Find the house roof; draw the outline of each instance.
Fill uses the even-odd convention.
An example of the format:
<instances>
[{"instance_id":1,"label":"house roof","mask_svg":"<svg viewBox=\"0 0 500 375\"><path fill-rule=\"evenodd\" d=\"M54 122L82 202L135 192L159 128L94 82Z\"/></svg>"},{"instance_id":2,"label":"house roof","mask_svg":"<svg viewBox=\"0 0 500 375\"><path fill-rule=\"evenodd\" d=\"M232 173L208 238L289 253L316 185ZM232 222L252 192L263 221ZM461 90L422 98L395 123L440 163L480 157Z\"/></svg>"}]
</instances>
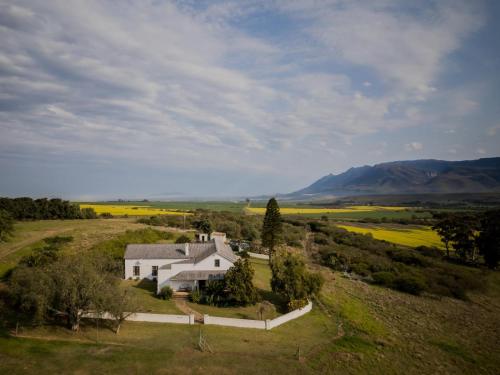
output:
<instances>
[{"instance_id":1,"label":"house roof","mask_svg":"<svg viewBox=\"0 0 500 375\"><path fill-rule=\"evenodd\" d=\"M217 271L199 270L194 271L183 271L170 278L170 280L180 281L203 280L218 280L223 278L226 272L225 270Z\"/></svg>"},{"instance_id":2,"label":"house roof","mask_svg":"<svg viewBox=\"0 0 500 375\"><path fill-rule=\"evenodd\" d=\"M131 244L127 245L124 257L126 259L179 259L183 263L197 263L211 255L216 253L233 263L238 259L229 246L220 238L215 238L214 240L203 243L189 243L188 255L184 253L185 244Z\"/></svg>"}]
</instances>

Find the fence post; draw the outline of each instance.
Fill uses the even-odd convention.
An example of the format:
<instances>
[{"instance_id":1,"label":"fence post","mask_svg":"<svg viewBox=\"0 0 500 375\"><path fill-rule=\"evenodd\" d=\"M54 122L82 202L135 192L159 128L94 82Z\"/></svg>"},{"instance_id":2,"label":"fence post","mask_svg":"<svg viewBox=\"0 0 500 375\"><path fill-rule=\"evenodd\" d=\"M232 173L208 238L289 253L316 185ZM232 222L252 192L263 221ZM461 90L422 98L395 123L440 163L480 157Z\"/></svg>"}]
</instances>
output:
<instances>
[{"instance_id":1,"label":"fence post","mask_svg":"<svg viewBox=\"0 0 500 375\"><path fill-rule=\"evenodd\" d=\"M271 321L268 319L266 319L265 322L265 328L266 330L270 330L272 328L271 325Z\"/></svg>"},{"instance_id":2,"label":"fence post","mask_svg":"<svg viewBox=\"0 0 500 375\"><path fill-rule=\"evenodd\" d=\"M195 323L195 318L194 314L190 314L189 317L189 324L192 325Z\"/></svg>"}]
</instances>

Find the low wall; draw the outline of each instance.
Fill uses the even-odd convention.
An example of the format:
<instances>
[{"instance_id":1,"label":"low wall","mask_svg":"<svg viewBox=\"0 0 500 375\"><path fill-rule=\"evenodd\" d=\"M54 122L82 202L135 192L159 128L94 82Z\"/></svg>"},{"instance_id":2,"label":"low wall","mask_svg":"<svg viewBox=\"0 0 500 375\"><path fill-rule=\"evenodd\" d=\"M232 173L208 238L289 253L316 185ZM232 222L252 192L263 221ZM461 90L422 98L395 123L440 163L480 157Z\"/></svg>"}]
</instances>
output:
<instances>
[{"instance_id":1,"label":"low wall","mask_svg":"<svg viewBox=\"0 0 500 375\"><path fill-rule=\"evenodd\" d=\"M187 324L194 324L194 314L188 315L164 314L142 313L136 313L131 315L126 318L127 321L144 322L166 323ZM114 319L112 315L108 313L104 313L103 315L98 315L93 313L89 313L84 315L84 317L89 318Z\"/></svg>"},{"instance_id":2,"label":"low wall","mask_svg":"<svg viewBox=\"0 0 500 375\"><path fill-rule=\"evenodd\" d=\"M255 320L231 318L218 317L206 315L204 315L204 324L209 325L215 325L235 327L245 328L249 328L264 329L269 330L290 321L300 317L306 314L312 310L312 302L309 302L307 305L300 309L295 310L274 319L270 320Z\"/></svg>"},{"instance_id":3,"label":"low wall","mask_svg":"<svg viewBox=\"0 0 500 375\"><path fill-rule=\"evenodd\" d=\"M271 320L270 320L268 329L271 329L289 321L295 319L304 315L311 311L312 307L312 302L309 302L307 305L302 308L295 310Z\"/></svg>"},{"instance_id":4,"label":"low wall","mask_svg":"<svg viewBox=\"0 0 500 375\"><path fill-rule=\"evenodd\" d=\"M312 310L312 302L309 302L306 306L283 315L271 320L257 320L229 318L204 315L204 324L244 328L252 328L269 330L306 314ZM195 324L195 319L193 314L189 315L159 314L145 313L135 313L126 318L127 321L164 323L187 324ZM86 318L114 319L108 312L100 315L89 313L82 316Z\"/></svg>"},{"instance_id":5,"label":"low wall","mask_svg":"<svg viewBox=\"0 0 500 375\"><path fill-rule=\"evenodd\" d=\"M215 325L235 327L246 328L266 329L266 321L260 320L241 319L233 318L216 317L214 316L204 315L204 325Z\"/></svg>"},{"instance_id":6,"label":"low wall","mask_svg":"<svg viewBox=\"0 0 500 375\"><path fill-rule=\"evenodd\" d=\"M254 258L261 259L269 260L269 255L256 253L251 252L247 252L249 256Z\"/></svg>"}]
</instances>

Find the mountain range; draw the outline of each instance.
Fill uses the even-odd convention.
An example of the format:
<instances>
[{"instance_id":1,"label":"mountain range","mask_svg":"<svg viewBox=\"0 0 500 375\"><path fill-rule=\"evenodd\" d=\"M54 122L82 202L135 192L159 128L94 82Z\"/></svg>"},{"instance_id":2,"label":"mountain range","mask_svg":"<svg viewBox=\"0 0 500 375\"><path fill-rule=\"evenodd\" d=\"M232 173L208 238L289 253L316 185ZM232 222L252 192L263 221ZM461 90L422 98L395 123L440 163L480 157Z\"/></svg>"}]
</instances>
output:
<instances>
[{"instance_id":1,"label":"mountain range","mask_svg":"<svg viewBox=\"0 0 500 375\"><path fill-rule=\"evenodd\" d=\"M429 159L420 160L388 162L374 165L351 168L345 172L337 175L330 174L325 176L303 189L281 196L288 199L302 199L319 198L327 196L345 196L379 194L411 194L434 193L469 193L500 192L500 157L494 158L484 158L476 160L454 161L448 161Z\"/></svg>"}]
</instances>

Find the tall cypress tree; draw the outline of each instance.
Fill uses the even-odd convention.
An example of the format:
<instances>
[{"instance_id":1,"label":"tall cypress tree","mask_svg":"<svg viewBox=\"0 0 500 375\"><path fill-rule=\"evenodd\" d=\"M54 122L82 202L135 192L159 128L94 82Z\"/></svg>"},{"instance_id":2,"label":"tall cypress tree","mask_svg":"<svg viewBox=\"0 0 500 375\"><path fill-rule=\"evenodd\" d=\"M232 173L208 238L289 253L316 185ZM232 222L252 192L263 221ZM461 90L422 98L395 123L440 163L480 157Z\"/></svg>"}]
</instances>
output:
<instances>
[{"instance_id":1,"label":"tall cypress tree","mask_svg":"<svg viewBox=\"0 0 500 375\"><path fill-rule=\"evenodd\" d=\"M265 216L264 218L261 236L262 241L262 245L269 249L270 261L274 253L275 247L282 243L283 237L283 231L280 210L277 202L275 198L271 198L267 204Z\"/></svg>"}]
</instances>

